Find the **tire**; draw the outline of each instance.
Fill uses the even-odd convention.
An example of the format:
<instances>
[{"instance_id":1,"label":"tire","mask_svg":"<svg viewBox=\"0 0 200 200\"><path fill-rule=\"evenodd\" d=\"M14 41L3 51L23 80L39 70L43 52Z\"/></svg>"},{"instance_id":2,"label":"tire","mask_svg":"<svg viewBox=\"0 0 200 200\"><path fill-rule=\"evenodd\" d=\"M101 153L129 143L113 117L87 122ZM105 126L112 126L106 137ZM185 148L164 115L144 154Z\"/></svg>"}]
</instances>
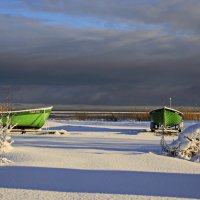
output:
<instances>
[{"instance_id":1,"label":"tire","mask_svg":"<svg viewBox=\"0 0 200 200\"><path fill-rule=\"evenodd\" d=\"M183 129L183 122L182 122L178 124L178 130L180 133Z\"/></svg>"},{"instance_id":2,"label":"tire","mask_svg":"<svg viewBox=\"0 0 200 200\"><path fill-rule=\"evenodd\" d=\"M155 132L155 123L154 122L150 122L150 126L151 132Z\"/></svg>"}]
</instances>

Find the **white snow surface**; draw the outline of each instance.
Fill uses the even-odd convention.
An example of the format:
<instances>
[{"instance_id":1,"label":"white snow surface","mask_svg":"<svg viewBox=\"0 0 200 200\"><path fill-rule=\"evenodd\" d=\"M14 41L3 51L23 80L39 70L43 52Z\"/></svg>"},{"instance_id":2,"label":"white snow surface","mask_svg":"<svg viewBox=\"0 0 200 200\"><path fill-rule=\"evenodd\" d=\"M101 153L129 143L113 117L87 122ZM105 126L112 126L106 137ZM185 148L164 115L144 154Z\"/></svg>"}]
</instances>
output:
<instances>
[{"instance_id":1,"label":"white snow surface","mask_svg":"<svg viewBox=\"0 0 200 200\"><path fill-rule=\"evenodd\" d=\"M160 144L160 136L155 135L149 131L149 122L136 122L126 121L118 122L84 121L50 121L49 119L45 129L65 130L63 135L46 135L28 134L22 135L16 134L11 137L15 140L13 151L7 154L7 158L14 162L8 165L0 167L0 199L84 199L88 200L103 199L123 199L127 200L134 199L200 199L200 164L181 159L164 156L161 151ZM169 144L177 136L167 136L166 139ZM191 122L185 125L188 126L196 122Z\"/></svg>"}]
</instances>

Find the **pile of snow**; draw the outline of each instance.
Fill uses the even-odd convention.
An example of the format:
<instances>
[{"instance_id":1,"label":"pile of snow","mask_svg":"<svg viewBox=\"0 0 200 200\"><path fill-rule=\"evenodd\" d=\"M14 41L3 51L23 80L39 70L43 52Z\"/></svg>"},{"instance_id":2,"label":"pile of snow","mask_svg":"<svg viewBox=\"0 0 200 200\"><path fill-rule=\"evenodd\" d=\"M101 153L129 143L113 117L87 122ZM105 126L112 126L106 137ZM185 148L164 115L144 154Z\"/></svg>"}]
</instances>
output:
<instances>
[{"instance_id":1,"label":"pile of snow","mask_svg":"<svg viewBox=\"0 0 200 200\"><path fill-rule=\"evenodd\" d=\"M0 159L0 165L5 165L13 163L12 161L7 159L8 158L3 157L1 158Z\"/></svg>"},{"instance_id":2,"label":"pile of snow","mask_svg":"<svg viewBox=\"0 0 200 200\"><path fill-rule=\"evenodd\" d=\"M3 154L8 153L13 149L12 144L14 142L11 138L10 136L6 135L1 135L0 140L0 153Z\"/></svg>"},{"instance_id":3,"label":"pile of snow","mask_svg":"<svg viewBox=\"0 0 200 200\"><path fill-rule=\"evenodd\" d=\"M169 156L175 156L179 157L196 162L200 162L200 124L194 124L185 129L179 136L177 140L173 141L170 145L167 145L164 139L164 136L162 136L161 143L162 148L165 153L166 151Z\"/></svg>"},{"instance_id":4,"label":"pile of snow","mask_svg":"<svg viewBox=\"0 0 200 200\"><path fill-rule=\"evenodd\" d=\"M12 144L14 142L11 138L11 137L4 133L5 134L1 134L0 141L0 165L4 165L12 163L12 161L8 160L5 156L5 154L10 152L13 149Z\"/></svg>"},{"instance_id":5,"label":"pile of snow","mask_svg":"<svg viewBox=\"0 0 200 200\"><path fill-rule=\"evenodd\" d=\"M61 129L62 130L56 130L54 134L57 135L61 135L69 133L65 130Z\"/></svg>"}]
</instances>

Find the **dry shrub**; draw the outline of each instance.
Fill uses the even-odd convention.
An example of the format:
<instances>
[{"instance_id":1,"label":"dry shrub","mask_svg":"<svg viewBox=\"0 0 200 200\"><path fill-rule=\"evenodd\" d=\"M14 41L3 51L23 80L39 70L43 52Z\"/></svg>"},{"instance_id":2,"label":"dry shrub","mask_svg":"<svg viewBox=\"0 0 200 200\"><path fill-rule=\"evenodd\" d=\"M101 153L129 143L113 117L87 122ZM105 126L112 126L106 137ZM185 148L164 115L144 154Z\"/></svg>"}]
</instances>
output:
<instances>
[{"instance_id":1,"label":"dry shrub","mask_svg":"<svg viewBox=\"0 0 200 200\"><path fill-rule=\"evenodd\" d=\"M183 115L183 120L200 120L200 113L198 112L183 112L184 116Z\"/></svg>"}]
</instances>

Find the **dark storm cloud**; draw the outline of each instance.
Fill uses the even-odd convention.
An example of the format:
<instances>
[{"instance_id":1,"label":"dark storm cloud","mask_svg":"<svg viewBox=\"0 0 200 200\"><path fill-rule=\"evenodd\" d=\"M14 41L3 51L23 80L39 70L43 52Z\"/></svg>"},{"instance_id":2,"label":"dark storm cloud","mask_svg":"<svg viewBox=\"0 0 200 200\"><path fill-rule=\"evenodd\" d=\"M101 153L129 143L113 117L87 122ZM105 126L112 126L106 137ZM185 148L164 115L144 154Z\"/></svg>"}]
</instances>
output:
<instances>
[{"instance_id":1,"label":"dark storm cloud","mask_svg":"<svg viewBox=\"0 0 200 200\"><path fill-rule=\"evenodd\" d=\"M199 76L199 70L200 61L199 54L200 48L199 25L198 21L200 5L200 1L186 1L182 0L164 1L104 1L60 1L42 0L37 2L33 1L18 1L11 7L16 10L20 8L19 12L10 12L4 11L0 16L0 66L1 70L0 77L0 83L2 87L10 84L13 89L13 95L18 102L60 103L77 104L106 104L110 105L153 104L162 104L170 97L176 98L176 104L198 104L200 95L198 91L200 83ZM61 18L65 15L78 18L78 26L71 23L59 23L60 17L56 18L57 14L62 14ZM55 16L56 20L52 23L47 16L47 13ZM93 24L94 20L101 23L99 26ZM73 20L68 18L64 20ZM104 27L101 22L105 23Z\"/></svg>"}]
</instances>

